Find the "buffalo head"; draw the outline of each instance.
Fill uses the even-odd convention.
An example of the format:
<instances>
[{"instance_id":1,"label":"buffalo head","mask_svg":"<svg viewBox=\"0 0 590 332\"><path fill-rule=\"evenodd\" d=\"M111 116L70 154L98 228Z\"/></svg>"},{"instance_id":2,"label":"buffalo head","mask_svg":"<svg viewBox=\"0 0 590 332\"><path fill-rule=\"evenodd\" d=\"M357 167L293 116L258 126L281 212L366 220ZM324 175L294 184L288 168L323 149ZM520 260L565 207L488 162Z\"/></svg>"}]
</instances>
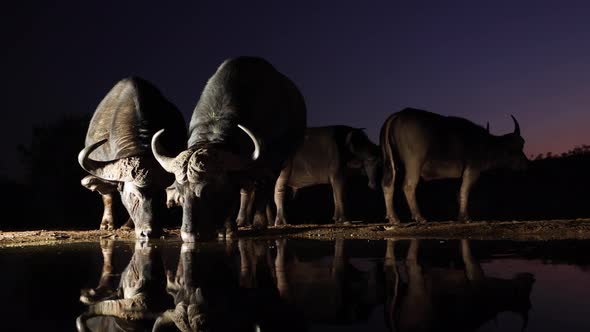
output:
<instances>
[{"instance_id":1,"label":"buffalo head","mask_svg":"<svg viewBox=\"0 0 590 332\"><path fill-rule=\"evenodd\" d=\"M511 117L514 123L514 132L506 134L499 137L500 142L498 154L495 158L499 164L498 166L518 171L525 170L528 166L529 161L523 151L525 141L521 135L519 123L512 114Z\"/></svg>"},{"instance_id":2,"label":"buffalo head","mask_svg":"<svg viewBox=\"0 0 590 332\"><path fill-rule=\"evenodd\" d=\"M157 217L158 210L157 203L164 200L159 185L155 184L161 178L152 173L162 172L159 167L154 161L142 156L124 158L111 161L98 161L88 158L90 154L99 147L108 141L105 139L86 147L78 154L78 162L84 170L100 179L118 183L118 187L122 202L135 224L136 237L139 239L144 239L149 237L153 230L154 221Z\"/></svg>"},{"instance_id":3,"label":"buffalo head","mask_svg":"<svg viewBox=\"0 0 590 332\"><path fill-rule=\"evenodd\" d=\"M259 158L260 152L260 146L259 142L252 132L243 126L237 125L253 142L254 150L250 157L234 151L228 147L214 143L197 144L173 157L166 155L159 142L160 136L164 133L164 128L152 137L152 150L156 159L167 172L174 174L178 196L177 201L183 205L183 217L181 233L184 242L195 242L196 236L193 225L198 218L199 223L208 223L208 219L212 218L211 212L213 203L225 202L233 197L238 198L238 194L232 195L234 191L239 190L230 178L230 173L247 169L251 163Z\"/></svg>"},{"instance_id":4,"label":"buffalo head","mask_svg":"<svg viewBox=\"0 0 590 332\"><path fill-rule=\"evenodd\" d=\"M347 164L350 167L362 168L368 179L368 187L374 190L377 186L379 173L379 167L381 163L380 151L378 147L369 140L363 129L355 129L348 133L345 140L345 147L351 152L353 159Z\"/></svg>"}]
</instances>

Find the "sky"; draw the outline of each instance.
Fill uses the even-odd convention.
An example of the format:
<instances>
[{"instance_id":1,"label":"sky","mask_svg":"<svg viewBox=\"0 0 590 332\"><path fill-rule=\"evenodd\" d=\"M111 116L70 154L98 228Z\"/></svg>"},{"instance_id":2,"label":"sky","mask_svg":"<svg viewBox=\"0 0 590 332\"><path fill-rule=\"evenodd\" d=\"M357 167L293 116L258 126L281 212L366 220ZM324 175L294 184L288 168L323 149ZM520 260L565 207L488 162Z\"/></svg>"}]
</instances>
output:
<instances>
[{"instance_id":1,"label":"sky","mask_svg":"<svg viewBox=\"0 0 590 332\"><path fill-rule=\"evenodd\" d=\"M48 126L66 114L91 114L110 88L121 78L136 75L151 81L182 111L187 121L207 80L224 59L241 55L262 56L295 82L306 99L309 126L340 124L366 128L370 138L377 142L380 127L389 114L407 107L420 108L447 115L461 116L483 126L489 120L492 134L503 134L514 130L510 114L515 115L520 123L527 156L549 151L560 153L581 144L590 144L590 4L583 1L351 1L203 1L150 3L145 1L40 1L33 3L14 2L3 4L1 65L4 121L0 139L3 156L0 162L0 175L19 176L16 145L29 144L32 126Z\"/></svg>"}]
</instances>

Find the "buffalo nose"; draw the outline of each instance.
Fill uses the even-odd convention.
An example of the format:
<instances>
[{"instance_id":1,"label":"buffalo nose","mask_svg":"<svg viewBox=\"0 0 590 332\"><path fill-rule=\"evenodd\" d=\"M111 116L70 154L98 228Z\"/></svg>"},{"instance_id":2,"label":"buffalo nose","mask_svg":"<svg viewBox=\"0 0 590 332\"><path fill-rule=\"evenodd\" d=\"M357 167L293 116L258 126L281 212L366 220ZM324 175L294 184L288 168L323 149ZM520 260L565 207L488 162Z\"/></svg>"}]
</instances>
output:
<instances>
[{"instance_id":1,"label":"buffalo nose","mask_svg":"<svg viewBox=\"0 0 590 332\"><path fill-rule=\"evenodd\" d=\"M184 243L185 242L191 243L196 242L196 237L194 233L189 232L181 231L181 237Z\"/></svg>"},{"instance_id":2,"label":"buffalo nose","mask_svg":"<svg viewBox=\"0 0 590 332\"><path fill-rule=\"evenodd\" d=\"M140 229L136 230L136 238L140 240L145 240L149 239L150 235L151 235L152 231L151 229Z\"/></svg>"}]
</instances>

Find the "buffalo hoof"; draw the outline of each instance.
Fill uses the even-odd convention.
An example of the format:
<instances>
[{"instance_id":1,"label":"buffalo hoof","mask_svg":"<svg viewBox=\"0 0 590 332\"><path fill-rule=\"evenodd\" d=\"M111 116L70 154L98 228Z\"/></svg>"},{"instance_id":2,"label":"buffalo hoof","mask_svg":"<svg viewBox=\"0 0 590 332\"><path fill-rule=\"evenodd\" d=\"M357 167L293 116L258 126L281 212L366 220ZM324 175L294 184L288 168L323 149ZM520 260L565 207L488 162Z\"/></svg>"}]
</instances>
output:
<instances>
[{"instance_id":1,"label":"buffalo hoof","mask_svg":"<svg viewBox=\"0 0 590 332\"><path fill-rule=\"evenodd\" d=\"M345 220L341 218L340 219L334 220L334 224L337 225L349 225L353 224L348 220Z\"/></svg>"},{"instance_id":2,"label":"buffalo hoof","mask_svg":"<svg viewBox=\"0 0 590 332\"><path fill-rule=\"evenodd\" d=\"M413 220L418 224L426 224L427 222L427 221L424 217L420 216L416 216L418 217L414 217Z\"/></svg>"},{"instance_id":3,"label":"buffalo hoof","mask_svg":"<svg viewBox=\"0 0 590 332\"><path fill-rule=\"evenodd\" d=\"M460 216L458 219L459 223L466 223L466 224L471 222L471 218L467 216Z\"/></svg>"},{"instance_id":4,"label":"buffalo hoof","mask_svg":"<svg viewBox=\"0 0 590 332\"><path fill-rule=\"evenodd\" d=\"M247 225L247 224L245 220L246 219L236 219L236 223L237 227L246 227Z\"/></svg>"},{"instance_id":5,"label":"buffalo hoof","mask_svg":"<svg viewBox=\"0 0 590 332\"><path fill-rule=\"evenodd\" d=\"M400 221L398 217L396 216L388 216L387 219L389 224L392 225L399 225L400 223Z\"/></svg>"},{"instance_id":6,"label":"buffalo hoof","mask_svg":"<svg viewBox=\"0 0 590 332\"><path fill-rule=\"evenodd\" d=\"M225 233L225 238L228 239L234 239L238 237L238 235L237 230L226 230Z\"/></svg>"},{"instance_id":7,"label":"buffalo hoof","mask_svg":"<svg viewBox=\"0 0 590 332\"><path fill-rule=\"evenodd\" d=\"M269 227L266 224L262 223L254 223L253 228L253 229L258 230L265 230Z\"/></svg>"},{"instance_id":8,"label":"buffalo hoof","mask_svg":"<svg viewBox=\"0 0 590 332\"><path fill-rule=\"evenodd\" d=\"M105 221L103 220L100 225L100 230L113 230L114 228L113 222L111 221Z\"/></svg>"},{"instance_id":9,"label":"buffalo hoof","mask_svg":"<svg viewBox=\"0 0 590 332\"><path fill-rule=\"evenodd\" d=\"M126 231L130 231L134 228L132 227L131 227L126 224L125 224L121 226L120 229Z\"/></svg>"},{"instance_id":10,"label":"buffalo hoof","mask_svg":"<svg viewBox=\"0 0 590 332\"><path fill-rule=\"evenodd\" d=\"M286 218L281 218L277 217L275 220L274 226L279 227L286 226L287 224L286 220L284 219Z\"/></svg>"},{"instance_id":11,"label":"buffalo hoof","mask_svg":"<svg viewBox=\"0 0 590 332\"><path fill-rule=\"evenodd\" d=\"M268 223L266 219L266 215L260 214L257 213L254 218L253 227L255 229L259 230L263 230L268 228Z\"/></svg>"},{"instance_id":12,"label":"buffalo hoof","mask_svg":"<svg viewBox=\"0 0 590 332\"><path fill-rule=\"evenodd\" d=\"M238 234L238 230L236 225L234 224L229 224L225 226L225 230L226 238L236 238Z\"/></svg>"}]
</instances>

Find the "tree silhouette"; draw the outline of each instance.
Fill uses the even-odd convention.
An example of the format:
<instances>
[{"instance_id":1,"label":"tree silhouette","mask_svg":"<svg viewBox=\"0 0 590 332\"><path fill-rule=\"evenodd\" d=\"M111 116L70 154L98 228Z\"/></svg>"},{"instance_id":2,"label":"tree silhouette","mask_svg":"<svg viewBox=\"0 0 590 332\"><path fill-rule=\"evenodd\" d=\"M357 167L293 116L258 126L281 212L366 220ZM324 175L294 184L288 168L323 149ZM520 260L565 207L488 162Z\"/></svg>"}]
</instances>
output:
<instances>
[{"instance_id":1,"label":"tree silhouette","mask_svg":"<svg viewBox=\"0 0 590 332\"><path fill-rule=\"evenodd\" d=\"M29 146L20 145L17 147L24 169L29 188L28 193L32 206L27 224L30 227L50 228L55 227L85 228L94 227L90 220L96 220L96 218L90 219L89 215L98 215L100 211L100 200L81 186L79 181L86 175L77 162L77 154L84 146L84 141L88 124L90 120L90 115L66 115L46 127L33 127L31 142Z\"/></svg>"}]
</instances>

